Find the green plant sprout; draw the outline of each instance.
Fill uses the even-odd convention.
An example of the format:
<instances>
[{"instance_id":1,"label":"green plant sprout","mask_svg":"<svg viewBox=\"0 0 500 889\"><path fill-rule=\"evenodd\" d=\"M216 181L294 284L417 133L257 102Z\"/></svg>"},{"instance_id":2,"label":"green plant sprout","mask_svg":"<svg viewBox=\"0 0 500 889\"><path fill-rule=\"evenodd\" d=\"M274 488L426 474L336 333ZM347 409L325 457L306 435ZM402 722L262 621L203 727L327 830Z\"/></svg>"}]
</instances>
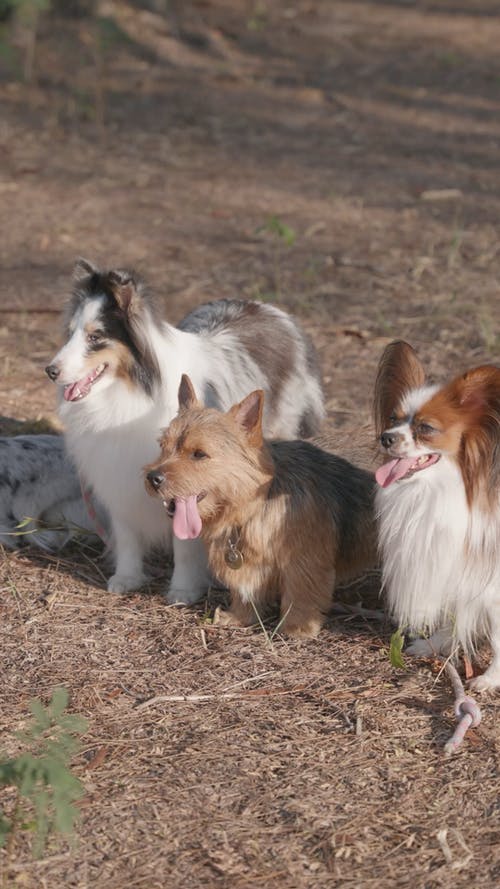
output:
<instances>
[{"instance_id":1,"label":"green plant sprout","mask_svg":"<svg viewBox=\"0 0 500 889\"><path fill-rule=\"evenodd\" d=\"M72 835L79 812L74 803L84 795L84 788L79 779L73 775L69 767L70 759L81 749L77 736L87 731L88 721L80 716L65 713L68 701L68 691L63 688L56 688L46 708L38 699L29 703L32 718L24 729L15 734L25 748L16 758L0 758L0 787L11 787L15 789L14 797L8 813L0 808L0 846L6 846L8 871L19 831L34 831L33 857L41 857L49 837L54 834Z\"/></svg>"},{"instance_id":2,"label":"green plant sprout","mask_svg":"<svg viewBox=\"0 0 500 889\"><path fill-rule=\"evenodd\" d=\"M295 244L296 238L296 231L274 214L268 219L266 223L260 226L256 230L257 234L265 233L272 235L273 251L273 289L277 302L281 294L281 265L284 253L283 248L289 249Z\"/></svg>"},{"instance_id":3,"label":"green plant sprout","mask_svg":"<svg viewBox=\"0 0 500 889\"><path fill-rule=\"evenodd\" d=\"M405 669L405 664L402 653L402 650L404 642L404 636L399 627L391 636L389 654L390 663L394 668L401 669Z\"/></svg>"},{"instance_id":4,"label":"green plant sprout","mask_svg":"<svg viewBox=\"0 0 500 889\"><path fill-rule=\"evenodd\" d=\"M266 232L277 236L280 241L288 247L292 247L296 240L296 232L289 226L277 217L275 215L270 217L266 223L258 227L257 233Z\"/></svg>"}]
</instances>

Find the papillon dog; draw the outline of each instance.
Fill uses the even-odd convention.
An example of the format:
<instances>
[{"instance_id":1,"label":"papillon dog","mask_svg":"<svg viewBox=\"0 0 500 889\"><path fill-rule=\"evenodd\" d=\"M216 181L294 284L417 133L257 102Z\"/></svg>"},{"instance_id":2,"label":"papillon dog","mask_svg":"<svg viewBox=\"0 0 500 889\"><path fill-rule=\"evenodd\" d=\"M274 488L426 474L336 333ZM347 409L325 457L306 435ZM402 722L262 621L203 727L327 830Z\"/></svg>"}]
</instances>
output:
<instances>
[{"instance_id":1,"label":"papillon dog","mask_svg":"<svg viewBox=\"0 0 500 889\"><path fill-rule=\"evenodd\" d=\"M383 582L391 610L400 627L430 634L430 638L418 641L409 648L412 654L448 653L460 646L471 653L479 636L487 635L494 653L488 670L470 683L476 691L500 687L500 368L485 365L465 372L444 386L426 384L425 370L411 346L399 340L386 347L379 364L375 392L375 424L385 462L377 471L376 509L379 522L379 540L383 566Z\"/></svg>"},{"instance_id":2,"label":"papillon dog","mask_svg":"<svg viewBox=\"0 0 500 889\"><path fill-rule=\"evenodd\" d=\"M269 436L310 436L316 432L325 414L316 352L298 325L288 314L271 305L226 299L199 306L176 327L159 319L145 286L133 273L123 270L101 271L82 259L76 265L67 326L67 341L45 371L60 388L60 416L65 428L67 446L85 483L108 510L112 528L111 545L115 559L115 572L107 582L110 592L136 590L144 583L143 556L151 546L172 547L172 534L159 502L147 496L142 479L142 467L155 457L158 436L177 413L177 393L182 373L188 373L207 405L225 410L251 390L260 387L266 392L265 430ZM206 556L201 542L173 540L174 570L167 601L191 604L202 596L207 584Z\"/></svg>"}]
</instances>

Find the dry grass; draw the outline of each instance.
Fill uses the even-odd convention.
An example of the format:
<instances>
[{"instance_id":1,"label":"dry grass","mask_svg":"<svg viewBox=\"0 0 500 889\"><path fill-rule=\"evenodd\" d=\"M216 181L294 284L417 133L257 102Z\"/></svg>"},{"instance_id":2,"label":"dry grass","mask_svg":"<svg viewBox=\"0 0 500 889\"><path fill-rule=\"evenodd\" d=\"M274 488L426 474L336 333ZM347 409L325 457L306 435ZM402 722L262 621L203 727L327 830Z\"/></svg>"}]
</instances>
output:
<instances>
[{"instance_id":1,"label":"dry grass","mask_svg":"<svg viewBox=\"0 0 500 889\"><path fill-rule=\"evenodd\" d=\"M329 414L326 436L369 460L362 429L369 420L372 381L382 346L396 335L415 344L432 376L443 376L483 361L497 361L500 329L498 221L498 26L487 0L468 9L443 0L430 9L374 2L269 4L259 13L257 3L182 3L183 31L200 34L200 41L159 40L161 29L141 14L134 22L132 42L119 41L103 60L100 117L92 109L95 73L84 21L65 20L39 38L38 84L29 91L5 75L0 81L1 123L2 301L0 320L1 414L30 421L53 410L53 392L41 372L60 340L53 310L61 305L74 256L142 267L172 321L202 299L219 295L270 296L299 314L321 352ZM267 638L260 630L223 630L210 624L214 602L187 611L165 606L159 581L141 595L119 598L104 592L101 564L92 550L73 549L56 558L33 552L0 555L3 672L0 718L3 749L15 753L14 731L26 718L28 701L62 684L70 691L72 709L90 719L83 754L74 766L87 788L77 846L52 845L42 862L32 863L27 845L19 845L9 883L32 889L115 889L281 887L493 887L500 879L498 696L485 699L482 725L469 733L458 757L446 761L441 750L454 725L449 686L422 661L396 673L388 662L390 626L349 612L334 614L317 641L305 644ZM373 575L345 596L378 609L378 578ZM261 228L274 215L293 228L297 238L289 248Z\"/></svg>"},{"instance_id":2,"label":"dry grass","mask_svg":"<svg viewBox=\"0 0 500 889\"><path fill-rule=\"evenodd\" d=\"M302 644L275 638L271 647L261 632L212 628L204 607L196 611L166 607L157 589L130 598L109 597L85 554L74 550L63 561L32 553L5 556L2 567L5 690L2 718L8 752L15 752L11 731L22 723L33 692L44 697L59 683L71 689L71 708L90 719L83 754L75 766L86 787L77 850L64 853L54 846L43 862L30 866L27 851L19 856L19 873L32 874L27 885L66 886L231 886L264 885L274 879L282 886L333 885L377 886L402 865L425 885L439 886L474 872L475 886L490 886L495 865L496 758L498 751L494 704L485 704L483 726L469 733L463 751L452 762L443 757L442 746L454 727L450 689L426 667L395 673L388 662L388 626L351 615L334 616L316 643ZM439 837L448 830L449 863ZM365 583L365 596L378 585L374 576ZM491 844L488 857L480 851Z\"/></svg>"}]
</instances>

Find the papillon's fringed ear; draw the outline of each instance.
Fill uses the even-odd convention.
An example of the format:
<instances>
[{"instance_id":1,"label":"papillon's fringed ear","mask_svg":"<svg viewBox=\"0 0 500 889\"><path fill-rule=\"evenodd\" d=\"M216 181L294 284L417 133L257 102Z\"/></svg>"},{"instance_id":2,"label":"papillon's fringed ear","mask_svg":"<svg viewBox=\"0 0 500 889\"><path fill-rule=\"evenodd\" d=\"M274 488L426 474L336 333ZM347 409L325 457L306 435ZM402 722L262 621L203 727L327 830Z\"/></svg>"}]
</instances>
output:
<instances>
[{"instance_id":1,"label":"papillon's fringed ear","mask_svg":"<svg viewBox=\"0 0 500 889\"><path fill-rule=\"evenodd\" d=\"M405 394L413 389L421 387L425 382L425 371L413 348L406 341L394 341L385 348L379 363L375 385L374 402L374 419L377 437L389 426L389 418L398 405Z\"/></svg>"},{"instance_id":2,"label":"papillon's fringed ear","mask_svg":"<svg viewBox=\"0 0 500 889\"><path fill-rule=\"evenodd\" d=\"M108 281L117 304L124 313L128 314L137 301L139 296L138 287L131 272L122 269L110 271L108 275Z\"/></svg>"},{"instance_id":3,"label":"papillon's fringed ear","mask_svg":"<svg viewBox=\"0 0 500 889\"><path fill-rule=\"evenodd\" d=\"M245 431L250 444L256 447L261 446L263 441L262 424L262 419L264 404L264 394L263 390L256 390L248 395L245 399L231 408L228 413L233 416L236 421Z\"/></svg>"},{"instance_id":4,"label":"papillon's fringed ear","mask_svg":"<svg viewBox=\"0 0 500 889\"><path fill-rule=\"evenodd\" d=\"M484 365L466 372L462 377L455 381L455 385L458 391L460 406L473 410L479 410L486 407L491 411L500 413L500 368L490 365Z\"/></svg>"},{"instance_id":5,"label":"papillon's fringed ear","mask_svg":"<svg viewBox=\"0 0 500 889\"><path fill-rule=\"evenodd\" d=\"M85 259L80 257L76 262L73 271L73 279L76 284L99 272L98 269Z\"/></svg>"},{"instance_id":6,"label":"papillon's fringed ear","mask_svg":"<svg viewBox=\"0 0 500 889\"><path fill-rule=\"evenodd\" d=\"M446 397L460 412L464 426L459 457L466 493L470 505L481 492L486 496L486 501L493 509L497 508L500 485L500 368L489 365L476 368L467 372L449 384L445 392Z\"/></svg>"},{"instance_id":7,"label":"papillon's fringed ear","mask_svg":"<svg viewBox=\"0 0 500 889\"><path fill-rule=\"evenodd\" d=\"M196 407L201 407L201 403L198 401L194 387L188 375L183 373L178 392L179 410L187 410Z\"/></svg>"}]
</instances>

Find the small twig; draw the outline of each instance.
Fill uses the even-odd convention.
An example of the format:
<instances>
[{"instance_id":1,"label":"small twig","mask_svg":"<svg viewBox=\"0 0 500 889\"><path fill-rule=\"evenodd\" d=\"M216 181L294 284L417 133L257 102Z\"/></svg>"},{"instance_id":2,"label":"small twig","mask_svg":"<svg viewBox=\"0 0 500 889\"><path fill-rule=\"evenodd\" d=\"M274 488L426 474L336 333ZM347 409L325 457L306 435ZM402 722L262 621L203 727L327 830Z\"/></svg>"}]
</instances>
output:
<instances>
[{"instance_id":1,"label":"small twig","mask_svg":"<svg viewBox=\"0 0 500 889\"><path fill-rule=\"evenodd\" d=\"M259 625L264 635L267 644L273 651L273 635L270 636L263 622L259 612L253 600L251 600L251 604L257 619Z\"/></svg>"},{"instance_id":2,"label":"small twig","mask_svg":"<svg viewBox=\"0 0 500 889\"><path fill-rule=\"evenodd\" d=\"M223 693L231 691L238 687L240 687L249 683L254 682L267 676L273 675L276 671L265 671L265 672L258 674L254 676L248 677L240 681L229 686L223 690Z\"/></svg>"},{"instance_id":3,"label":"small twig","mask_svg":"<svg viewBox=\"0 0 500 889\"><path fill-rule=\"evenodd\" d=\"M255 697L268 696L284 696L303 691L308 687L304 685L290 689L257 689L249 690L243 693L233 692L222 692L218 694L165 695L156 696L139 704L134 710L139 711L159 703L201 703L205 702L237 699L238 700L243 700Z\"/></svg>"},{"instance_id":4,"label":"small twig","mask_svg":"<svg viewBox=\"0 0 500 889\"><path fill-rule=\"evenodd\" d=\"M106 583L107 579L106 575L104 573L97 564L95 560L90 558L83 550L83 548L80 548L80 553L86 560L98 573L103 582Z\"/></svg>"},{"instance_id":5,"label":"small twig","mask_svg":"<svg viewBox=\"0 0 500 889\"><path fill-rule=\"evenodd\" d=\"M454 710L456 717L459 721L454 733L444 746L445 755L450 756L457 751L462 742L469 727L475 727L479 725L481 721L481 712L479 707L475 700L465 694L464 686L456 669L449 659L444 664L444 670L447 674L450 680L455 697Z\"/></svg>"},{"instance_id":6,"label":"small twig","mask_svg":"<svg viewBox=\"0 0 500 889\"><path fill-rule=\"evenodd\" d=\"M120 680L118 684L124 692L126 694L131 697L135 698L137 697L136 693L127 688Z\"/></svg>"},{"instance_id":7,"label":"small twig","mask_svg":"<svg viewBox=\"0 0 500 889\"><path fill-rule=\"evenodd\" d=\"M202 646L204 650L208 650L207 640L206 637L206 633L203 627L199 627L200 634Z\"/></svg>"}]
</instances>

